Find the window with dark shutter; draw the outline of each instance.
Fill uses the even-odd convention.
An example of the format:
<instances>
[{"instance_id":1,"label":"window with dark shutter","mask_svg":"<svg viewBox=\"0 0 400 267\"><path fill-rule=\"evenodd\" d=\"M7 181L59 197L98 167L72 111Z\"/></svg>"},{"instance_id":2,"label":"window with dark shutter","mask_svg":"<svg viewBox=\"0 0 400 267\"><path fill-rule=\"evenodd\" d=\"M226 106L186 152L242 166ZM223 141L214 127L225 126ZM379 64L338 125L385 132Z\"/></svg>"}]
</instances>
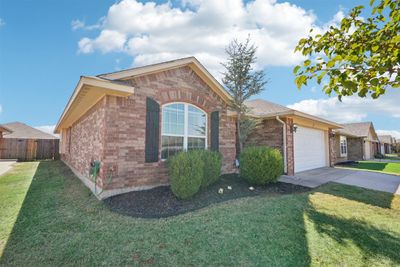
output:
<instances>
[{"instance_id":1,"label":"window with dark shutter","mask_svg":"<svg viewBox=\"0 0 400 267\"><path fill-rule=\"evenodd\" d=\"M217 111L215 111L211 113L211 150L215 151L219 151L219 112Z\"/></svg>"},{"instance_id":2,"label":"window with dark shutter","mask_svg":"<svg viewBox=\"0 0 400 267\"><path fill-rule=\"evenodd\" d=\"M145 162L158 162L159 144L159 123L160 107L158 103L154 99L147 97L146 102L146 115L145 148Z\"/></svg>"}]
</instances>

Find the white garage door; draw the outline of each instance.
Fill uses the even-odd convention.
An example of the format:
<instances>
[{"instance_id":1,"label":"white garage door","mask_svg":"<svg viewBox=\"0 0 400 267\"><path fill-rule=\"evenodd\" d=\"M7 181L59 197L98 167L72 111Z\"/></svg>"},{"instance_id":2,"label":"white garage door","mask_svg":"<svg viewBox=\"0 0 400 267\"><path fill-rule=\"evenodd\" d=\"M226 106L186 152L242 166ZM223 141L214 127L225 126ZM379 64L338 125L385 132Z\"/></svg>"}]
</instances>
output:
<instances>
[{"instance_id":1,"label":"white garage door","mask_svg":"<svg viewBox=\"0 0 400 267\"><path fill-rule=\"evenodd\" d=\"M325 140L325 136L324 131L310 128L302 127L298 127L294 135L294 156L295 172L298 172L318 168L327 166L327 162L326 159L327 155L326 151L327 151Z\"/></svg>"}]
</instances>

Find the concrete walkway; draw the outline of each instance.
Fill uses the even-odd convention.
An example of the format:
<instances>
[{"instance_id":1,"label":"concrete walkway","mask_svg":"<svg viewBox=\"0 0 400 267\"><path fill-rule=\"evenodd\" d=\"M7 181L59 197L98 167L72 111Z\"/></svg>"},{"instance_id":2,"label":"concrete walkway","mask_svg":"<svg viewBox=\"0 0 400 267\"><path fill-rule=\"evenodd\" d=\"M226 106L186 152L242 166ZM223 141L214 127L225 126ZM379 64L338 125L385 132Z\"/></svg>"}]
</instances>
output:
<instances>
[{"instance_id":1,"label":"concrete walkway","mask_svg":"<svg viewBox=\"0 0 400 267\"><path fill-rule=\"evenodd\" d=\"M0 160L0 175L4 174L6 172L11 169L12 165L17 161L11 160Z\"/></svg>"},{"instance_id":2,"label":"concrete walkway","mask_svg":"<svg viewBox=\"0 0 400 267\"><path fill-rule=\"evenodd\" d=\"M294 176L282 176L278 181L300 185L307 187L314 188L329 182L333 182L356 186L400 195L400 176L364 171L344 169L334 168L321 168L298 173Z\"/></svg>"}]
</instances>

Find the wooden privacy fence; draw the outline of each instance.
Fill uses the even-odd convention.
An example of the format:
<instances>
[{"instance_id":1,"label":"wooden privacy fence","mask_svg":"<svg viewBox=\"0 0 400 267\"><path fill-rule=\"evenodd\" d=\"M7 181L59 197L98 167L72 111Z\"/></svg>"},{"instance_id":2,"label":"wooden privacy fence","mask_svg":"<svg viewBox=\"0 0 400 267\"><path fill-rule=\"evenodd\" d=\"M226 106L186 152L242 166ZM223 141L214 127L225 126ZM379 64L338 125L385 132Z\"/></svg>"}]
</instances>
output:
<instances>
[{"instance_id":1,"label":"wooden privacy fence","mask_svg":"<svg viewBox=\"0 0 400 267\"><path fill-rule=\"evenodd\" d=\"M44 159L59 159L59 139L28 139L6 138L0 138L0 159L17 159L20 161L41 160Z\"/></svg>"}]
</instances>

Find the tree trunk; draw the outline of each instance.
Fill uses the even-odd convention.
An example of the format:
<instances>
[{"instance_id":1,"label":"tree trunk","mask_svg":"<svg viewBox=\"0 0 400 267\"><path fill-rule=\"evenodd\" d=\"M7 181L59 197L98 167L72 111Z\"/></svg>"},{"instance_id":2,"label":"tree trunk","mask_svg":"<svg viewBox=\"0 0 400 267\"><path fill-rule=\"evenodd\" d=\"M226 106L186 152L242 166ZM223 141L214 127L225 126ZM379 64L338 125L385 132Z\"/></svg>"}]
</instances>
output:
<instances>
[{"instance_id":1,"label":"tree trunk","mask_svg":"<svg viewBox=\"0 0 400 267\"><path fill-rule=\"evenodd\" d=\"M239 152L238 150L237 155L239 155L243 148L243 146L241 137L240 124L241 116L240 112L238 112L237 117L237 135L239 146Z\"/></svg>"}]
</instances>

